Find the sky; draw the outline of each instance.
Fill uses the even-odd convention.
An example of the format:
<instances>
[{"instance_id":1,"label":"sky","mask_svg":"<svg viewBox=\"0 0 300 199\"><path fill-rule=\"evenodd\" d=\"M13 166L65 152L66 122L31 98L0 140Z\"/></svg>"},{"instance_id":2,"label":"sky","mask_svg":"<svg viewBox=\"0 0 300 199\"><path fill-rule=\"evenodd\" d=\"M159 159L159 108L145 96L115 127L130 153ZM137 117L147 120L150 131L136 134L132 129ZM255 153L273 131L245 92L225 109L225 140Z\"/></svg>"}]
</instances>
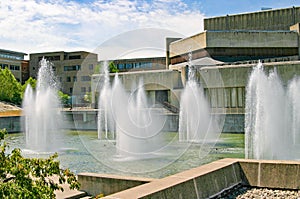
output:
<instances>
[{"instance_id":1,"label":"sky","mask_svg":"<svg viewBox=\"0 0 300 199\"><path fill-rule=\"evenodd\" d=\"M27 53L32 53L56 51L76 51L84 50L99 53L101 59L111 59L112 57L140 56L146 52L153 55L164 53L165 37L185 37L193 35L203 31L203 18L210 17L258 11L262 8L283 8L295 6L300 6L300 0L0 0L0 48Z\"/></svg>"}]
</instances>

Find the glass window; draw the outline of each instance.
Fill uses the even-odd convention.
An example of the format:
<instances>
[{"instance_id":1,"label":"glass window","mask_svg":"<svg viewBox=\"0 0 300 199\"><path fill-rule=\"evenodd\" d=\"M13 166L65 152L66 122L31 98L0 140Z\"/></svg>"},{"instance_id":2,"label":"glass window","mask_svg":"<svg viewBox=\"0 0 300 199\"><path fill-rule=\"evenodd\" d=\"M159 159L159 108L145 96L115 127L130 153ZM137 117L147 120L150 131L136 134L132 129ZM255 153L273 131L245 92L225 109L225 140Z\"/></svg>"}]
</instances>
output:
<instances>
[{"instance_id":1,"label":"glass window","mask_svg":"<svg viewBox=\"0 0 300 199\"><path fill-rule=\"evenodd\" d=\"M217 90L215 89L210 89L211 97L211 106L213 107L217 107Z\"/></svg>"},{"instance_id":2,"label":"glass window","mask_svg":"<svg viewBox=\"0 0 300 199\"><path fill-rule=\"evenodd\" d=\"M67 82L71 82L71 77L68 76L66 80Z\"/></svg>"},{"instance_id":3,"label":"glass window","mask_svg":"<svg viewBox=\"0 0 300 199\"><path fill-rule=\"evenodd\" d=\"M94 69L94 65L92 64L89 65L89 70L93 70Z\"/></svg>"},{"instance_id":4,"label":"glass window","mask_svg":"<svg viewBox=\"0 0 300 199\"><path fill-rule=\"evenodd\" d=\"M73 88L71 86L70 88L69 91L70 89L70 94L74 93L73 92Z\"/></svg>"},{"instance_id":5,"label":"glass window","mask_svg":"<svg viewBox=\"0 0 300 199\"><path fill-rule=\"evenodd\" d=\"M231 91L230 93L231 89L229 88L225 88L224 92L225 91L224 95L225 93L225 107L229 108L230 107L232 106L230 105L231 99Z\"/></svg>"},{"instance_id":6,"label":"glass window","mask_svg":"<svg viewBox=\"0 0 300 199\"><path fill-rule=\"evenodd\" d=\"M237 107L237 88L231 88L231 107Z\"/></svg>"},{"instance_id":7,"label":"glass window","mask_svg":"<svg viewBox=\"0 0 300 199\"><path fill-rule=\"evenodd\" d=\"M77 76L73 76L73 82L77 82Z\"/></svg>"},{"instance_id":8,"label":"glass window","mask_svg":"<svg viewBox=\"0 0 300 199\"><path fill-rule=\"evenodd\" d=\"M89 76L81 76L81 81L91 81L91 77Z\"/></svg>"},{"instance_id":9,"label":"glass window","mask_svg":"<svg viewBox=\"0 0 300 199\"><path fill-rule=\"evenodd\" d=\"M238 107L244 107L244 98L245 100L244 95L244 88L240 87L238 89L237 87L238 95Z\"/></svg>"},{"instance_id":10,"label":"glass window","mask_svg":"<svg viewBox=\"0 0 300 199\"><path fill-rule=\"evenodd\" d=\"M86 87L81 87L81 92L85 93L86 91Z\"/></svg>"},{"instance_id":11,"label":"glass window","mask_svg":"<svg viewBox=\"0 0 300 199\"><path fill-rule=\"evenodd\" d=\"M218 103L218 107L224 107L224 94L223 90L224 92L223 88L218 88L217 91L217 95L218 99L217 97Z\"/></svg>"}]
</instances>

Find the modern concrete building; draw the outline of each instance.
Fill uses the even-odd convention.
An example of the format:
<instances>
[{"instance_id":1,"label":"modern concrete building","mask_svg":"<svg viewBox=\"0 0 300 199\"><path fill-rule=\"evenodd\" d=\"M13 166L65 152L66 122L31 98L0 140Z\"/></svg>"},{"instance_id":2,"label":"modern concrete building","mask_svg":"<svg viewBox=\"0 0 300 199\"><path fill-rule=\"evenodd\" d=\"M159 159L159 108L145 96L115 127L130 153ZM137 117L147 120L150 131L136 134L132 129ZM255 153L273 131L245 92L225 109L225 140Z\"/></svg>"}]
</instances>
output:
<instances>
[{"instance_id":1,"label":"modern concrete building","mask_svg":"<svg viewBox=\"0 0 300 199\"><path fill-rule=\"evenodd\" d=\"M10 50L0 49L0 68L5 69L3 68L8 68L19 82L23 83L29 78L28 73L28 61L24 60L24 56L27 55L26 53L13 51Z\"/></svg>"},{"instance_id":2,"label":"modern concrete building","mask_svg":"<svg viewBox=\"0 0 300 199\"><path fill-rule=\"evenodd\" d=\"M162 98L172 106L179 108L179 100L187 78L188 70L187 66L191 63L196 69L196 78L203 87L212 108L213 114L219 114L226 115L223 132L244 132L244 122L246 90L248 79L251 72L260 59L266 65L265 70L272 70L275 66L283 82L287 82L295 75L300 75L299 60L300 51L299 38L300 7L263 11L226 16L217 17L205 19L205 31L199 33L193 36L185 38L166 38L166 66L169 69L161 70L157 73L153 71L133 73L134 72L121 73L120 77L126 89L130 90L129 86L136 82L138 77L149 79L155 83L150 86L145 86L146 91L151 98L156 100L156 92L162 90L167 90L167 98ZM99 92L98 88L95 86L100 77L95 75L92 81L92 91ZM153 85L160 85L160 81L169 89L164 89Z\"/></svg>"},{"instance_id":3,"label":"modern concrete building","mask_svg":"<svg viewBox=\"0 0 300 199\"><path fill-rule=\"evenodd\" d=\"M83 51L67 52L61 51L56 52L50 52L38 53L30 54L30 76L36 78L39 67L39 62L43 57L53 63L53 67L59 81L61 85L61 90L66 93L72 96L72 101L73 105L78 105L84 103L83 99L85 94L88 92L91 92L91 76L94 72L97 64L97 54L92 53Z\"/></svg>"},{"instance_id":4,"label":"modern concrete building","mask_svg":"<svg viewBox=\"0 0 300 199\"><path fill-rule=\"evenodd\" d=\"M206 95L215 114L226 114L225 124L223 130L225 132L243 132L244 128L245 98L248 79L251 72L259 60L265 63L265 70L270 70L276 67L280 77L282 78L283 82L287 82L295 75L300 75L299 64L299 26L300 18L298 13L300 13L300 7L293 7L284 9L272 10L241 14L229 16L230 15L205 19L205 31L190 37L181 39L177 39L169 44L169 57L170 63L169 68L173 70L178 70L181 74L183 83L187 77L187 67L189 60L197 71L198 80L204 88Z\"/></svg>"}]
</instances>

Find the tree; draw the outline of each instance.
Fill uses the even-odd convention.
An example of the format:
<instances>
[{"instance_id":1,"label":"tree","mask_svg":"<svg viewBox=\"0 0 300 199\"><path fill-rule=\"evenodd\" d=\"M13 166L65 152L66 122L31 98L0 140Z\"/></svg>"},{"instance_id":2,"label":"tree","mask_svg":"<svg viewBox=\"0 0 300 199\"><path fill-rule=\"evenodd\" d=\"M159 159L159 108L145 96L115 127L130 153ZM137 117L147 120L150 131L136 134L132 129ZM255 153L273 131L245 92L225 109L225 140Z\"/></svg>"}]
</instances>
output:
<instances>
[{"instance_id":1,"label":"tree","mask_svg":"<svg viewBox=\"0 0 300 199\"><path fill-rule=\"evenodd\" d=\"M109 65L109 72L111 73L115 73L119 72L119 71L116 66L113 62L110 62Z\"/></svg>"},{"instance_id":2,"label":"tree","mask_svg":"<svg viewBox=\"0 0 300 199\"><path fill-rule=\"evenodd\" d=\"M29 85L33 88L31 89L35 89L37 84L37 80L31 77L22 85L21 93L22 97L23 98L25 91L29 83Z\"/></svg>"},{"instance_id":3,"label":"tree","mask_svg":"<svg viewBox=\"0 0 300 199\"><path fill-rule=\"evenodd\" d=\"M4 68L6 69L0 69L0 100L3 101L10 102L16 104L21 104L22 100L21 95L21 84L16 80L14 76L8 68Z\"/></svg>"},{"instance_id":4,"label":"tree","mask_svg":"<svg viewBox=\"0 0 300 199\"><path fill-rule=\"evenodd\" d=\"M59 168L59 163L56 159L58 155L56 153L48 158L47 159L37 158L26 158L21 155L21 150L17 148L15 149L9 154L5 151L8 146L4 141L6 130L0 130L0 143L1 141L0 150L0 198L22 198L26 199L45 198L55 198L54 190L64 190L59 184L68 183L71 189L79 189L79 184L74 174L67 169L65 170ZM54 176L58 176L59 180L58 182L52 181L54 180L50 178Z\"/></svg>"},{"instance_id":5,"label":"tree","mask_svg":"<svg viewBox=\"0 0 300 199\"><path fill-rule=\"evenodd\" d=\"M70 101L70 96L69 95L62 92L63 91L58 91L58 95L62 105L66 107L66 106L70 106L70 102L69 99Z\"/></svg>"}]
</instances>

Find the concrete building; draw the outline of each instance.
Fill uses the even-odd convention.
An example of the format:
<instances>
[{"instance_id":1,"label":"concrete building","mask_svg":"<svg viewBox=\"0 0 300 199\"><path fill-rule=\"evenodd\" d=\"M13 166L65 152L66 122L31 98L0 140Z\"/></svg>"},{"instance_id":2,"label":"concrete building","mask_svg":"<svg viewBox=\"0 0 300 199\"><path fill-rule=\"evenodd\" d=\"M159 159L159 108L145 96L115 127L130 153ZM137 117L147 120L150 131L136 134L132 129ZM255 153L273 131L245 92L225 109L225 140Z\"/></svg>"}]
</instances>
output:
<instances>
[{"instance_id":1,"label":"concrete building","mask_svg":"<svg viewBox=\"0 0 300 199\"><path fill-rule=\"evenodd\" d=\"M29 78L28 73L28 61L24 60L24 56L27 55L26 53L13 51L2 49L0 49L0 68L4 69L7 68L8 68L19 82L23 83Z\"/></svg>"},{"instance_id":2,"label":"concrete building","mask_svg":"<svg viewBox=\"0 0 300 199\"><path fill-rule=\"evenodd\" d=\"M38 53L30 54L30 76L36 78L39 67L39 62L43 57L53 63L53 68L61 85L61 90L66 93L72 96L72 100L73 105L78 105L83 103L84 96L87 92L91 92L91 76L94 72L97 64L97 54L81 51L69 52L60 51L56 52L50 52Z\"/></svg>"},{"instance_id":3,"label":"concrete building","mask_svg":"<svg viewBox=\"0 0 300 199\"><path fill-rule=\"evenodd\" d=\"M263 62L267 71L276 68L283 82L287 82L295 75L300 75L299 60L300 51L299 38L300 7L288 8L224 16L205 19L205 31L199 33L193 36L185 38L166 38L166 69L159 71L159 74L152 71L135 73L129 72L120 74L121 81L129 91L129 85L137 81L138 76L150 80L155 83L150 86L145 86L146 91L151 99L156 99L155 95L158 90L167 90L167 94L168 98L164 98L170 105L179 108L179 100L187 78L188 70L188 66L190 62L196 69L196 76L203 88L212 108L213 114L221 114L226 116L224 125L223 132L244 132L244 122L246 90L248 78L253 68L260 59ZM92 85L96 85L100 76L93 76ZM169 89L158 88L155 84L160 85L161 81ZM99 92L95 86L92 86L93 91Z\"/></svg>"},{"instance_id":4,"label":"concrete building","mask_svg":"<svg viewBox=\"0 0 300 199\"><path fill-rule=\"evenodd\" d=\"M109 61L109 62L113 62L117 68L120 72L140 71L149 70L159 70L166 69L166 57L149 57L145 58L136 58L122 59L118 59ZM104 64L102 62L101 60L100 64Z\"/></svg>"},{"instance_id":5,"label":"concrete building","mask_svg":"<svg viewBox=\"0 0 300 199\"><path fill-rule=\"evenodd\" d=\"M191 58L190 62L196 67L198 80L204 88L207 97L212 108L214 114L225 114L226 116L223 132L244 132L244 122L246 90L248 79L251 72L259 60L263 62L267 71L277 68L278 73L283 82L287 82L296 75L300 75L299 61L299 33L300 11L300 7L293 7L284 9L272 10L210 18L204 20L205 26L205 31L190 37L181 39L174 41L169 44L169 57L170 63L169 68L173 70L178 70L181 74L183 83L187 77L187 67L189 54Z\"/></svg>"}]
</instances>

